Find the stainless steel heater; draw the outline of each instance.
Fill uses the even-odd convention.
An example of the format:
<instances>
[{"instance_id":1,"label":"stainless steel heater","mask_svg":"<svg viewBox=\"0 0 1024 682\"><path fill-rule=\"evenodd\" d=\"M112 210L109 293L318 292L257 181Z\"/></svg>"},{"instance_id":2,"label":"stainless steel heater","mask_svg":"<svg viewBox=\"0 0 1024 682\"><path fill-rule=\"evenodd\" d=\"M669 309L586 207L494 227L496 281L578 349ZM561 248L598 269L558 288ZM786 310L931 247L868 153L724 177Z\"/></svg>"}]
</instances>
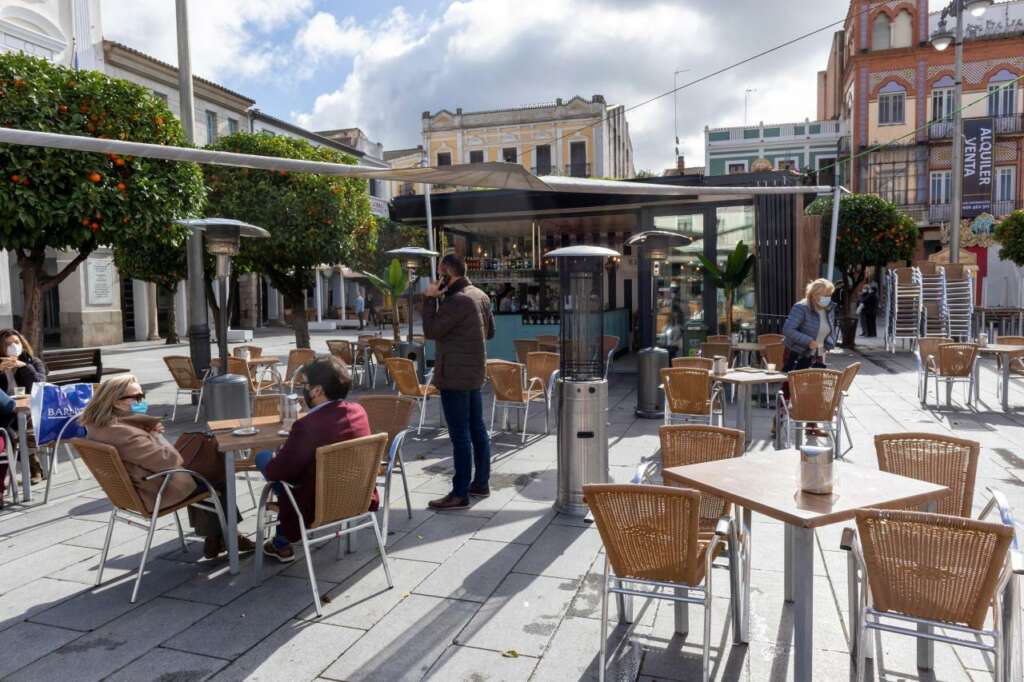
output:
<instances>
[{"instance_id":1,"label":"stainless steel heater","mask_svg":"<svg viewBox=\"0 0 1024 682\"><path fill-rule=\"evenodd\" d=\"M551 251L545 256L557 259L560 284L560 364L558 386L559 406L556 510L570 515L586 516L588 509L583 499L583 484L602 483L608 481L608 449L607 430L608 384L604 378L606 358L603 345L604 297L603 277L605 258L619 255L615 250L594 246L572 246Z\"/></svg>"}]
</instances>

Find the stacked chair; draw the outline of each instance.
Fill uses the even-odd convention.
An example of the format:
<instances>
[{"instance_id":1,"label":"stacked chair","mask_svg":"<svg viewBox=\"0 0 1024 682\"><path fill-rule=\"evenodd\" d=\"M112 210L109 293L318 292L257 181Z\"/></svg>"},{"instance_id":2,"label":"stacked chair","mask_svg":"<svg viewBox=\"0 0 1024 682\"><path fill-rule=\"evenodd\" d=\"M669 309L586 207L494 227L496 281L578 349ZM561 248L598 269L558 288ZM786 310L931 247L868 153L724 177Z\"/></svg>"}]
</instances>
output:
<instances>
[{"instance_id":1,"label":"stacked chair","mask_svg":"<svg viewBox=\"0 0 1024 682\"><path fill-rule=\"evenodd\" d=\"M886 310L886 329L885 342L887 351L895 352L896 342L915 341L922 333L924 311L923 306L922 287L920 271L915 268L907 267L887 270L886 276L887 301Z\"/></svg>"},{"instance_id":2,"label":"stacked chair","mask_svg":"<svg viewBox=\"0 0 1024 682\"><path fill-rule=\"evenodd\" d=\"M927 336L948 336L949 332L948 308L946 294L946 279L944 269L934 263L923 261L916 266L921 284L922 307L924 312L923 333Z\"/></svg>"},{"instance_id":3,"label":"stacked chair","mask_svg":"<svg viewBox=\"0 0 1024 682\"><path fill-rule=\"evenodd\" d=\"M948 328L948 334L955 339L966 341L972 338L972 334L974 318L974 298L975 286L972 272L960 264L949 264L944 267L946 284L946 293L949 323Z\"/></svg>"}]
</instances>

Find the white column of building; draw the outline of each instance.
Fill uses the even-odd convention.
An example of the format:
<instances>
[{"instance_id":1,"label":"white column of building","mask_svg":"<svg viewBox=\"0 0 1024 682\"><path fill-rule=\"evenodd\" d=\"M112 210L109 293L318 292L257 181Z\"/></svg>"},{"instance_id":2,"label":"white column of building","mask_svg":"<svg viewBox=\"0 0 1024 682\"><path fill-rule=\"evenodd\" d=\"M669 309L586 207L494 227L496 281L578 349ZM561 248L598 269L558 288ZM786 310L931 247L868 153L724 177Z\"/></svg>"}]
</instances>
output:
<instances>
[{"instance_id":1,"label":"white column of building","mask_svg":"<svg viewBox=\"0 0 1024 682\"><path fill-rule=\"evenodd\" d=\"M144 340L148 337L150 326L149 320L150 312L148 301L148 283L140 280L132 279L132 291L134 322L134 338L131 340Z\"/></svg>"},{"instance_id":2,"label":"white column of building","mask_svg":"<svg viewBox=\"0 0 1024 682\"><path fill-rule=\"evenodd\" d=\"M346 281L343 272L339 269L338 275L339 281L339 295L338 297L340 309L340 319L343 321L347 319L346 314L347 301L346 300Z\"/></svg>"},{"instance_id":3,"label":"white column of building","mask_svg":"<svg viewBox=\"0 0 1024 682\"><path fill-rule=\"evenodd\" d=\"M175 293L176 315L176 330L179 336L183 338L187 338L188 332L188 301L187 280L182 280L178 285Z\"/></svg>"},{"instance_id":4,"label":"white column of building","mask_svg":"<svg viewBox=\"0 0 1024 682\"><path fill-rule=\"evenodd\" d=\"M316 282L315 285L315 298L316 316L317 322L322 322L322 279L320 271L318 267L315 271Z\"/></svg>"}]
</instances>

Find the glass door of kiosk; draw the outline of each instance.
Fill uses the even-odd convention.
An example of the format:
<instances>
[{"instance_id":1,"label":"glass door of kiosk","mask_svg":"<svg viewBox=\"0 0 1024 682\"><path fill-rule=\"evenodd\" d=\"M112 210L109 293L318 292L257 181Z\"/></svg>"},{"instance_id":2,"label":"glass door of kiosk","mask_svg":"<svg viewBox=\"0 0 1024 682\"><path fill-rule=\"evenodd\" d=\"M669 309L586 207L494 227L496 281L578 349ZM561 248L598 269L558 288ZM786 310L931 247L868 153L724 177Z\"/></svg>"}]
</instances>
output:
<instances>
[{"instance_id":1,"label":"glass door of kiosk","mask_svg":"<svg viewBox=\"0 0 1024 682\"><path fill-rule=\"evenodd\" d=\"M667 349L673 357L690 354L688 346L692 344L691 338L698 338L704 326L704 273L696 254L704 253L704 213L654 216L654 229L680 233L693 241L685 246L671 246L664 255L666 258L652 262L652 274L654 287L655 321L655 342L657 346Z\"/></svg>"}]
</instances>

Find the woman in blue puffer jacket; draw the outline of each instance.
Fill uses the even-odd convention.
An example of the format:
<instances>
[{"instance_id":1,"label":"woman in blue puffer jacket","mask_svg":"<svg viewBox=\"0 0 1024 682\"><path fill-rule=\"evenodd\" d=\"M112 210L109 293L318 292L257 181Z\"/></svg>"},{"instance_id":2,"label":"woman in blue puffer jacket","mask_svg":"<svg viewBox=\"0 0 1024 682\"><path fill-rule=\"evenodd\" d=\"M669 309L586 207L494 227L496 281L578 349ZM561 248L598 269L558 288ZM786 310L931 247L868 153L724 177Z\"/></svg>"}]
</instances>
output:
<instances>
[{"instance_id":1,"label":"woman in blue puffer jacket","mask_svg":"<svg viewBox=\"0 0 1024 682\"><path fill-rule=\"evenodd\" d=\"M836 327L833 312L832 295L834 291L834 284L826 279L817 279L808 284L804 299L796 303L792 308L783 327L784 344L787 351L784 368L786 372L804 369L814 366L824 366L824 359L826 352L835 346L835 333Z\"/></svg>"}]
</instances>

